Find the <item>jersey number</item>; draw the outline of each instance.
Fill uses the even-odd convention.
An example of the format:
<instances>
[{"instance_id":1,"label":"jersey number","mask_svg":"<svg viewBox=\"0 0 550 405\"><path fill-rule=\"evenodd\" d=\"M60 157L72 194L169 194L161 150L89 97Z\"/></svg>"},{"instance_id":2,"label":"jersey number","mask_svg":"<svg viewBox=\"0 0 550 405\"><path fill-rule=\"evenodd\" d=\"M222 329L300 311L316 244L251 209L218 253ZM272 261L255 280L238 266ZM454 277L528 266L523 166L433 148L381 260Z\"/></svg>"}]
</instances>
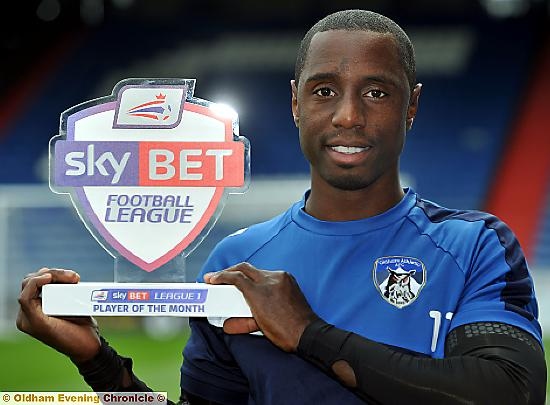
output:
<instances>
[{"instance_id":1,"label":"jersey number","mask_svg":"<svg viewBox=\"0 0 550 405\"><path fill-rule=\"evenodd\" d=\"M429 312L429 316L434 320L433 331L431 345L431 351L432 353L436 351L437 343L439 335L441 328L441 323L442 313L439 311L433 310ZM450 321L453 316L453 312L447 312L444 318Z\"/></svg>"}]
</instances>

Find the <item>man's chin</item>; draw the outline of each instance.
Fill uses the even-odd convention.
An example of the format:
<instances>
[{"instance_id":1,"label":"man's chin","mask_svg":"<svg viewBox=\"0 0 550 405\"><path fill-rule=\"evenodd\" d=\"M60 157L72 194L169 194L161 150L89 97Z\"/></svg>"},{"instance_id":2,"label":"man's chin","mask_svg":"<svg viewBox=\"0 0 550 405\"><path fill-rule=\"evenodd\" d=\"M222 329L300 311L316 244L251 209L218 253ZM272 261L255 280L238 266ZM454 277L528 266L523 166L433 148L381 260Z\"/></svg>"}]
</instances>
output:
<instances>
[{"instance_id":1,"label":"man's chin","mask_svg":"<svg viewBox=\"0 0 550 405\"><path fill-rule=\"evenodd\" d=\"M364 177L347 175L349 176L343 176L333 177L325 179L332 187L345 191L354 191L358 190L363 189L369 186L370 182L365 179Z\"/></svg>"}]
</instances>

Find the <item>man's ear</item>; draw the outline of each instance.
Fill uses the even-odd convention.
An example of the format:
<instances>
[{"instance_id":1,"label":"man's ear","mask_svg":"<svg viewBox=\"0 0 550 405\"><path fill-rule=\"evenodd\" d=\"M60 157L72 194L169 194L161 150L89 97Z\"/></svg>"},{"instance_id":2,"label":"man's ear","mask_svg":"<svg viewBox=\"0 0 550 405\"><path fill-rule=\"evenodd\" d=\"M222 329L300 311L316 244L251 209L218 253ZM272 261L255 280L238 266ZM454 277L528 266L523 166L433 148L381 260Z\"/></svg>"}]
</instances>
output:
<instances>
[{"instance_id":1,"label":"man's ear","mask_svg":"<svg viewBox=\"0 0 550 405\"><path fill-rule=\"evenodd\" d=\"M409 104L407 112L406 125L406 129L409 130L411 129L416 115L418 110L419 100L420 95L422 87L421 83L416 84L411 93Z\"/></svg>"},{"instance_id":2,"label":"man's ear","mask_svg":"<svg viewBox=\"0 0 550 405\"><path fill-rule=\"evenodd\" d=\"M298 127L299 123L299 111L297 97L297 86L295 80L291 80L290 82L291 86L292 99L291 100L291 105L293 117L296 127Z\"/></svg>"}]
</instances>

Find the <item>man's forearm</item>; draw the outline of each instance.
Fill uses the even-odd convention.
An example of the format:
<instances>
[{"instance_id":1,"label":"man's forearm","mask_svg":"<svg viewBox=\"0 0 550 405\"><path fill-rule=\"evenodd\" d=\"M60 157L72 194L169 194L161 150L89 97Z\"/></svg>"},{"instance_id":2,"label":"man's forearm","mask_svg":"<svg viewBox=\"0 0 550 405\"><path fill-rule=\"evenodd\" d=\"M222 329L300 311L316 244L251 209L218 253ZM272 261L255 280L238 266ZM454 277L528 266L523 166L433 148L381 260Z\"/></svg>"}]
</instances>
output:
<instances>
[{"instance_id":1,"label":"man's forearm","mask_svg":"<svg viewBox=\"0 0 550 405\"><path fill-rule=\"evenodd\" d=\"M90 360L83 363L75 363L80 373L88 385L96 392L143 392L152 391L148 386L136 377L132 371L132 360L121 356L113 349L103 337L101 337L101 346L97 355Z\"/></svg>"},{"instance_id":2,"label":"man's forearm","mask_svg":"<svg viewBox=\"0 0 550 405\"><path fill-rule=\"evenodd\" d=\"M464 339L460 326L454 331L456 343L445 359L435 359L411 353L375 342L352 333L334 327L319 319L305 329L297 353L337 378L360 396L371 403L402 403L418 401L424 404L498 403L503 404L543 404L545 399L546 367L542 350L534 338L522 331L509 325L504 326L514 329L523 339L514 338L509 334L494 334L482 336L472 341Z\"/></svg>"}]
</instances>

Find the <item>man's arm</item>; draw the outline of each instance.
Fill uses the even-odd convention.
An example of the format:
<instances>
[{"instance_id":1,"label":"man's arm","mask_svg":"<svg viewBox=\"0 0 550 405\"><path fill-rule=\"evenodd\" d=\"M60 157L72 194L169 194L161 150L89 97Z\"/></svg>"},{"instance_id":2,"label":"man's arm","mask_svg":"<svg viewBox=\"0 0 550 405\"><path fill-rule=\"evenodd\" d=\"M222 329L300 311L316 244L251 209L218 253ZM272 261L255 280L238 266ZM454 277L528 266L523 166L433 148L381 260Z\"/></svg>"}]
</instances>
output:
<instances>
[{"instance_id":1,"label":"man's arm","mask_svg":"<svg viewBox=\"0 0 550 405\"><path fill-rule=\"evenodd\" d=\"M69 270L43 268L37 272L27 275L22 282L22 288L19 299L20 308L17 317L16 324L19 330L26 333L67 356L75 364L87 383L97 392L124 391L151 391L148 387L138 379L131 371L132 363L131 359L120 357L100 335L96 321L91 317L52 317L43 313L40 293L43 286L50 283L65 283L70 284L79 283L80 277L76 272Z\"/></svg>"},{"instance_id":2,"label":"man's arm","mask_svg":"<svg viewBox=\"0 0 550 405\"><path fill-rule=\"evenodd\" d=\"M91 359L83 363L75 363L80 373L88 385L96 392L151 392L152 390L133 373L132 367L133 363L131 359L126 357L120 356L108 343L103 337L100 337L101 341L101 346L98 354ZM199 396L182 391L180 399L176 405L220 405L219 403L207 400ZM175 403L167 399L168 405L172 405Z\"/></svg>"},{"instance_id":3,"label":"man's arm","mask_svg":"<svg viewBox=\"0 0 550 405\"><path fill-rule=\"evenodd\" d=\"M133 363L131 359L119 355L108 343L104 338L100 336L101 344L99 351L93 358L83 362L77 362L71 359L86 382L95 392L148 392L152 391L148 386L136 377L132 370Z\"/></svg>"},{"instance_id":4,"label":"man's arm","mask_svg":"<svg viewBox=\"0 0 550 405\"><path fill-rule=\"evenodd\" d=\"M79 282L79 275L73 271L69 270L44 268L37 272L27 275L22 282L22 288L19 299L20 308L17 317L16 324L19 330L26 333L65 355L76 365L80 373L91 388L97 392L131 392L152 391L149 387L137 378L132 371L132 360L121 356L100 336L95 320L91 317L52 317L43 313L40 294L42 286L49 283L64 283L73 284ZM199 402L197 398L192 404L208 405L208 402Z\"/></svg>"},{"instance_id":5,"label":"man's arm","mask_svg":"<svg viewBox=\"0 0 550 405\"><path fill-rule=\"evenodd\" d=\"M250 307L254 318L230 319L223 325L227 333L242 333L259 329L276 345L285 351L294 352L320 367L368 401L376 403L399 403L407 401L438 404L443 403L480 403L543 404L545 399L546 369L543 351L537 341L527 333L510 325L500 324L497 329L504 333L467 333L475 324L459 326L452 331L447 338L446 359L433 359L417 354L407 353L400 349L375 342L355 334L334 327L319 319L313 312L292 276L283 272L260 271L245 262L221 272L206 274L205 281L214 284L232 284L241 290Z\"/></svg>"},{"instance_id":6,"label":"man's arm","mask_svg":"<svg viewBox=\"0 0 550 405\"><path fill-rule=\"evenodd\" d=\"M424 404L478 404L543 404L545 400L546 368L543 351L534 337L514 326L496 323L484 323L463 325L454 329L447 337L445 359L434 359L378 343L349 332L334 327L319 319L306 327L296 351L302 357L312 362L339 380L366 400L376 403L393 403L420 402Z\"/></svg>"}]
</instances>

